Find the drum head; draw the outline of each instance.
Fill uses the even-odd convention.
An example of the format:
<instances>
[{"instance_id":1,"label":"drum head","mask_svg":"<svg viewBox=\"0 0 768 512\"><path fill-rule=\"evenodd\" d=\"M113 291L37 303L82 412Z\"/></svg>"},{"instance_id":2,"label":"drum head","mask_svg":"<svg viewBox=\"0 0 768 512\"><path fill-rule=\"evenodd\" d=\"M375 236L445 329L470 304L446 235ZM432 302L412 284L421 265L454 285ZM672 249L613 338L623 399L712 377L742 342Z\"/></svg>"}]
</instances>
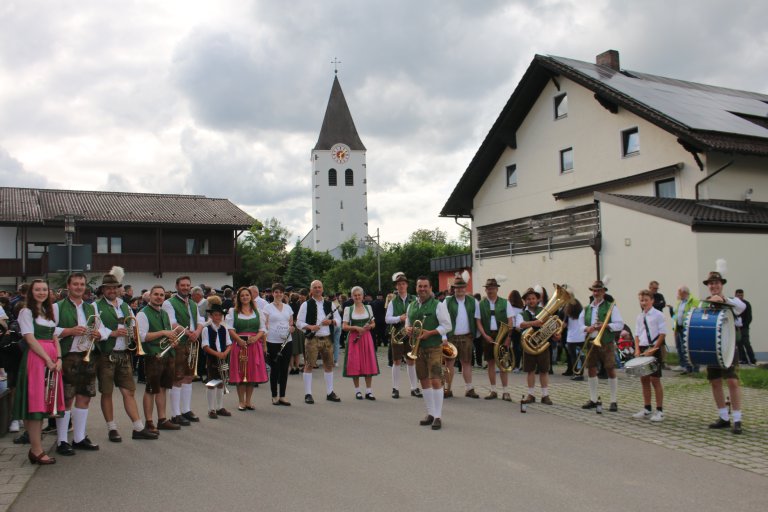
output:
<instances>
[{"instance_id":1,"label":"drum head","mask_svg":"<svg viewBox=\"0 0 768 512\"><path fill-rule=\"evenodd\" d=\"M655 361L655 358L650 356L642 356L640 357L636 357L626 363L625 364L625 368L632 368L641 367L654 361Z\"/></svg>"},{"instance_id":2,"label":"drum head","mask_svg":"<svg viewBox=\"0 0 768 512\"><path fill-rule=\"evenodd\" d=\"M722 362L723 368L727 368L732 365L735 354L736 340L735 323L732 310L726 308L719 316L719 322L718 329L720 333L721 352L723 361Z\"/></svg>"}]
</instances>

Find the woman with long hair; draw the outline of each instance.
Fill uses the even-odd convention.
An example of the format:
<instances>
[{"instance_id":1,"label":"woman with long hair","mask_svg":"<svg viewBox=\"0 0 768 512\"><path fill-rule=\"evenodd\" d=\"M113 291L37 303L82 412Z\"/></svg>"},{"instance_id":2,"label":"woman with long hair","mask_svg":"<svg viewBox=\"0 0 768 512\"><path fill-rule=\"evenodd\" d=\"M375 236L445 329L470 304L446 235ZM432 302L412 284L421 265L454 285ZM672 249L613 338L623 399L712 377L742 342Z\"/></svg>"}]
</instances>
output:
<instances>
[{"instance_id":1,"label":"woman with long hair","mask_svg":"<svg viewBox=\"0 0 768 512\"><path fill-rule=\"evenodd\" d=\"M253 298L248 288L242 287L237 290L234 307L229 311L225 320L230 336L234 343L230 355L230 382L236 384L239 402L238 411L253 410L252 399L254 384L268 382L264 354L265 333L266 328L259 311L253 307Z\"/></svg>"},{"instance_id":2,"label":"woman with long hair","mask_svg":"<svg viewBox=\"0 0 768 512\"><path fill-rule=\"evenodd\" d=\"M365 400L375 400L372 389L372 377L379 374L378 364L371 331L376 327L371 306L363 304L364 292L360 286L354 286L351 291L353 305L346 307L344 311L342 328L348 335L346 346L346 354L344 366L344 377L352 377L355 388L355 398L362 401L363 397L359 384L361 375L366 381Z\"/></svg>"},{"instance_id":3,"label":"woman with long hair","mask_svg":"<svg viewBox=\"0 0 768 512\"><path fill-rule=\"evenodd\" d=\"M267 337L267 351L270 364L270 384L273 405L291 406L285 397L289 364L293 353L291 337L294 329L293 318L293 312L290 306L283 302L285 289L281 283L274 283L272 287L273 301L264 308L263 313L266 319Z\"/></svg>"},{"instance_id":4,"label":"woman with long hair","mask_svg":"<svg viewBox=\"0 0 768 512\"><path fill-rule=\"evenodd\" d=\"M47 402L46 376L48 372L53 372L55 407L63 416L64 408L63 382L61 378L61 351L58 339L53 333L57 324L47 282L38 279L33 281L27 292L26 307L21 310L18 318L20 329L26 344L19 371L13 411L13 419L24 420L31 447L27 456L32 464L48 465L56 462L55 458L49 457L42 448L42 420L50 416L54 407L53 401Z\"/></svg>"}]
</instances>

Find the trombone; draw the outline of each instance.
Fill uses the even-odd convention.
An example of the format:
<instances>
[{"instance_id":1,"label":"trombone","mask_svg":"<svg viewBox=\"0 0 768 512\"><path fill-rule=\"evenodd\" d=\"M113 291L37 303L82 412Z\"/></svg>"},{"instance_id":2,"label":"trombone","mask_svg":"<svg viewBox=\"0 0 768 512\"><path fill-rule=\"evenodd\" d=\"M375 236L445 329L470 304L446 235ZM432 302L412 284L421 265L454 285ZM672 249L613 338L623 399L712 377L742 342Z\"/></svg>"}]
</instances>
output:
<instances>
[{"instance_id":1,"label":"trombone","mask_svg":"<svg viewBox=\"0 0 768 512\"><path fill-rule=\"evenodd\" d=\"M157 359L161 359L174 347L173 342L180 342L182 338L186 337L186 331L184 327L179 325L173 329L171 338L167 337L162 337L158 342L161 352L156 355Z\"/></svg>"}]
</instances>

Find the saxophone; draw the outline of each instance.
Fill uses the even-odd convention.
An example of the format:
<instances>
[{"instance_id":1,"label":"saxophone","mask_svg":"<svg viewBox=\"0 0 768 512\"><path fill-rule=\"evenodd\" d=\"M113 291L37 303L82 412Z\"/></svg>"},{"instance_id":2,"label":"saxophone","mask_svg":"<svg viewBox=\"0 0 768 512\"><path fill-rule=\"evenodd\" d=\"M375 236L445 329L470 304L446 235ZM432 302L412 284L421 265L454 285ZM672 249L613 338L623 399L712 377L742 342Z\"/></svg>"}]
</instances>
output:
<instances>
[{"instance_id":1,"label":"saxophone","mask_svg":"<svg viewBox=\"0 0 768 512\"><path fill-rule=\"evenodd\" d=\"M543 325L539 328L529 327L523 332L521 341L524 351L531 355L539 355L549 348L549 338L562 329L563 321L556 316L556 312L572 299L570 293L562 286L557 284L553 284L556 290L552 297L542 310L535 318L542 321Z\"/></svg>"}]
</instances>

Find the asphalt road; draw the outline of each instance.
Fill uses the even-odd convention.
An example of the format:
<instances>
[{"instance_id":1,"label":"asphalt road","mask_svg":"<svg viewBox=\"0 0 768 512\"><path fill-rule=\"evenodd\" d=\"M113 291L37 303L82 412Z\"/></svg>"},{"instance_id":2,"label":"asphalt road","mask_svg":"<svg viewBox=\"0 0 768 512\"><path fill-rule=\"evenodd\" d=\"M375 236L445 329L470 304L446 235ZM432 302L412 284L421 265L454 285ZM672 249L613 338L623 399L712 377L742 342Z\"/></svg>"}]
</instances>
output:
<instances>
[{"instance_id":1,"label":"asphalt road","mask_svg":"<svg viewBox=\"0 0 768 512\"><path fill-rule=\"evenodd\" d=\"M262 385L254 394L255 412L237 412L234 392L225 396L225 404L233 413L232 418L207 419L203 384L195 384L194 407L202 421L179 432L163 432L159 441L132 441L125 414L119 409L118 420L125 440L120 444L108 443L97 401L92 404L88 432L93 441L101 444L101 450L60 459L56 465L39 469L11 510L36 511L54 506L59 510L162 511L193 510L274 510L351 511L433 510L438 511L524 509L577 511L621 510L625 512L670 509L681 511L719 510L736 505L743 510L763 508L768 496L765 477L544 413L541 404L530 406L527 414L520 414L518 404L460 398L445 400L443 430L435 432L417 424L425 414L422 400L406 396L397 401L389 398L389 369L384 367L384 374L373 380L378 401L355 401L351 381L336 375L336 388L342 403L325 402L321 372L315 371L314 386L316 405L304 405L301 376L289 376L288 394L292 407L272 407L268 386Z\"/></svg>"}]
</instances>

